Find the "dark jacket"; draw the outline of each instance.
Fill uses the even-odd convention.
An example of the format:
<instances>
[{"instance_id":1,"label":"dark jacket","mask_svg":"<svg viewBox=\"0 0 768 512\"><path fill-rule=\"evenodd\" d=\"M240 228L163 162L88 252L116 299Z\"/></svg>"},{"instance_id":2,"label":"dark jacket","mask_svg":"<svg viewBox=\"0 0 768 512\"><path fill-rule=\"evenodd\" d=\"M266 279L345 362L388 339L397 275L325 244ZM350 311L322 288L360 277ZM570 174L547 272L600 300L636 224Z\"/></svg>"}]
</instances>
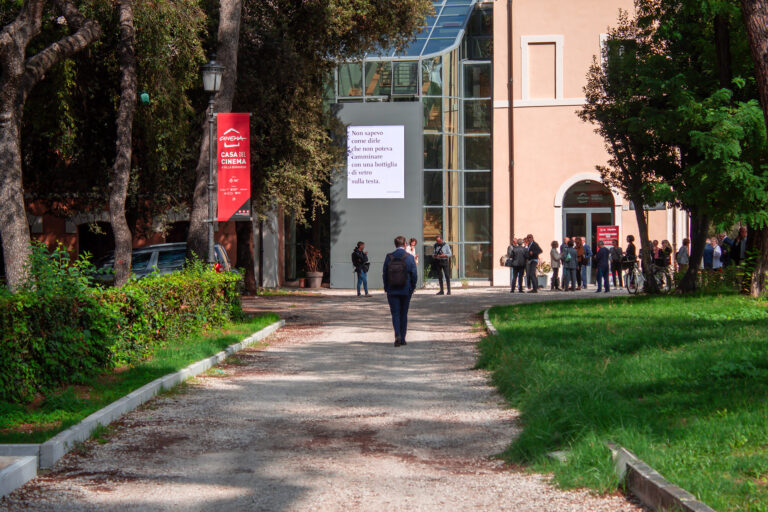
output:
<instances>
[{"instance_id":1,"label":"dark jacket","mask_svg":"<svg viewBox=\"0 0 768 512\"><path fill-rule=\"evenodd\" d=\"M597 267L603 269L608 269L610 264L611 256L610 250L604 246L599 249L595 255L594 259Z\"/></svg>"},{"instance_id":2,"label":"dark jacket","mask_svg":"<svg viewBox=\"0 0 768 512\"><path fill-rule=\"evenodd\" d=\"M512 266L520 268L525 267L526 259L528 252L526 248L522 246L516 246L512 248Z\"/></svg>"},{"instance_id":3,"label":"dark jacket","mask_svg":"<svg viewBox=\"0 0 768 512\"><path fill-rule=\"evenodd\" d=\"M543 252L539 245L534 241L532 241L530 245L528 247L528 259L538 259L539 255Z\"/></svg>"},{"instance_id":4,"label":"dark jacket","mask_svg":"<svg viewBox=\"0 0 768 512\"><path fill-rule=\"evenodd\" d=\"M398 248L393 253L387 254L383 266L383 280L385 292L391 295L411 295L414 291L416 287L418 279L418 273L416 263L412 255L407 253L404 248ZM405 286L401 288L390 288L388 281L388 266L393 255L398 258L404 258L406 263L406 271L408 275Z\"/></svg>"},{"instance_id":5,"label":"dark jacket","mask_svg":"<svg viewBox=\"0 0 768 512\"><path fill-rule=\"evenodd\" d=\"M355 248L353 252L352 258L355 272L359 272L361 271L367 273L370 266L367 255L364 251L360 251L359 249Z\"/></svg>"},{"instance_id":6,"label":"dark jacket","mask_svg":"<svg viewBox=\"0 0 768 512\"><path fill-rule=\"evenodd\" d=\"M637 257L636 247L633 242L632 244L631 241L627 246L625 254L627 261L633 261L638 258Z\"/></svg>"}]
</instances>

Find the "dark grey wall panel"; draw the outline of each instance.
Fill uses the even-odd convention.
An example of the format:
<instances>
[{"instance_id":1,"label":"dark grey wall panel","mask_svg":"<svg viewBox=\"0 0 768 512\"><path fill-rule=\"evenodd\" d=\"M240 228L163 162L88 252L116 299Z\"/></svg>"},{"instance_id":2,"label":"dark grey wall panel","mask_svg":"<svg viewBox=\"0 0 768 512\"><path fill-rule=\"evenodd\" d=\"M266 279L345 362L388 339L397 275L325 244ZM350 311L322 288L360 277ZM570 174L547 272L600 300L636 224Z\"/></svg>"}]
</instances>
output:
<instances>
[{"instance_id":1,"label":"dark grey wall panel","mask_svg":"<svg viewBox=\"0 0 768 512\"><path fill-rule=\"evenodd\" d=\"M422 248L423 220L422 205L423 197L423 130L422 126L423 110L421 102L399 102L395 103L347 103L337 105L339 119L346 125L367 126L400 125L405 126L405 199L347 199L347 169L339 173L333 181L331 191L331 288L355 288L356 280L350 256L358 240L365 241L371 266L368 276L369 288L382 288L382 266L386 254L394 250L393 241L397 235L419 239L418 250ZM420 266L420 280L423 273Z\"/></svg>"}]
</instances>

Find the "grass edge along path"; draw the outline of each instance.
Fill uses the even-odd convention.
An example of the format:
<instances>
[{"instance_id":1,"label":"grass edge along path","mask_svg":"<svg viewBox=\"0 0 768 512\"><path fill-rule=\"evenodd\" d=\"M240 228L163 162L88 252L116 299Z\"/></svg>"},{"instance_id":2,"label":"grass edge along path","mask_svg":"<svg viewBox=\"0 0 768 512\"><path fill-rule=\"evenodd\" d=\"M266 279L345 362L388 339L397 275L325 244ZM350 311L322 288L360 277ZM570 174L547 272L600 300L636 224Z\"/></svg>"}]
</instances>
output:
<instances>
[{"instance_id":1,"label":"grass edge along path","mask_svg":"<svg viewBox=\"0 0 768 512\"><path fill-rule=\"evenodd\" d=\"M562 488L587 487L609 493L619 485L605 441L615 441L633 452L668 479L719 511L768 512L768 316L768 303L732 294L623 298L536 303L492 308L488 316L500 334L481 339L478 367L492 370L492 380L507 401L521 412L522 432L502 455L509 461L530 464L536 471L551 472ZM553 460L546 454L555 450L569 450L569 459L564 463Z\"/></svg>"},{"instance_id":2,"label":"grass edge along path","mask_svg":"<svg viewBox=\"0 0 768 512\"><path fill-rule=\"evenodd\" d=\"M65 387L28 405L19 405L0 401L0 444L11 443L41 443L77 423L91 414L150 382L214 354L279 320L277 315L268 313L238 321L230 322L218 328L170 341L162 347L157 348L152 357L131 366L99 374L81 385Z\"/></svg>"}]
</instances>

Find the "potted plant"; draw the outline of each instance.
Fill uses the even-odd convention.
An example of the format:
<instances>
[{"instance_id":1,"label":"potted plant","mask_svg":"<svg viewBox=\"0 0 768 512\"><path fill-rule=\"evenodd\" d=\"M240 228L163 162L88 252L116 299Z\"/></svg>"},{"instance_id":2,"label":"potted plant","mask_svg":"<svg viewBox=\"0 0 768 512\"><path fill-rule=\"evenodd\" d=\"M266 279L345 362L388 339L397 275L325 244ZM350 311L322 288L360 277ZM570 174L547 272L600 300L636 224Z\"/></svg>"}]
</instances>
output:
<instances>
[{"instance_id":1,"label":"potted plant","mask_svg":"<svg viewBox=\"0 0 768 512\"><path fill-rule=\"evenodd\" d=\"M307 288L320 288L322 283L323 273L320 267L320 262L322 257L321 251L309 243L305 243L304 248L304 254L306 274L306 278L305 283Z\"/></svg>"},{"instance_id":2,"label":"potted plant","mask_svg":"<svg viewBox=\"0 0 768 512\"><path fill-rule=\"evenodd\" d=\"M552 272L552 268L550 264L543 261L538 264L537 269L538 288L546 288L548 275Z\"/></svg>"}]
</instances>

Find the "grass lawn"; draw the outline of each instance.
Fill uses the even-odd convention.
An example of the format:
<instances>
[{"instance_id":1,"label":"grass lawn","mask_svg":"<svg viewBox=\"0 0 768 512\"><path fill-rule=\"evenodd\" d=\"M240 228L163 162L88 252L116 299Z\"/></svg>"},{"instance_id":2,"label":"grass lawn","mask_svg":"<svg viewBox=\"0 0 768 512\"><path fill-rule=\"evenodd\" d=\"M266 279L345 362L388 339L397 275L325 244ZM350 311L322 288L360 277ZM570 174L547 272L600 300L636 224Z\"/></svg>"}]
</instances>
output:
<instances>
[{"instance_id":1,"label":"grass lawn","mask_svg":"<svg viewBox=\"0 0 768 512\"><path fill-rule=\"evenodd\" d=\"M249 335L279 320L278 315L266 314L226 325L213 331L170 342L165 346L156 350L152 358L132 366L96 376L90 381L78 386L70 386L37 400L28 405L22 405L0 402L0 443L39 443L45 441L61 431L77 423L92 413L157 378L183 368L192 363L214 354Z\"/></svg>"},{"instance_id":2,"label":"grass lawn","mask_svg":"<svg viewBox=\"0 0 768 512\"><path fill-rule=\"evenodd\" d=\"M553 472L558 483L565 487L589 487L608 492L618 485L605 441L614 440L634 452L671 481L683 487L719 511L768 512L768 303L735 295L723 294L686 297L672 296L570 301L496 307L489 314L500 335L486 337L481 343L479 366L493 370L493 381L511 404L522 412L523 432L503 454L509 461L531 463L536 470ZM554 462L546 453L563 449L571 451L567 463Z\"/></svg>"}]
</instances>

